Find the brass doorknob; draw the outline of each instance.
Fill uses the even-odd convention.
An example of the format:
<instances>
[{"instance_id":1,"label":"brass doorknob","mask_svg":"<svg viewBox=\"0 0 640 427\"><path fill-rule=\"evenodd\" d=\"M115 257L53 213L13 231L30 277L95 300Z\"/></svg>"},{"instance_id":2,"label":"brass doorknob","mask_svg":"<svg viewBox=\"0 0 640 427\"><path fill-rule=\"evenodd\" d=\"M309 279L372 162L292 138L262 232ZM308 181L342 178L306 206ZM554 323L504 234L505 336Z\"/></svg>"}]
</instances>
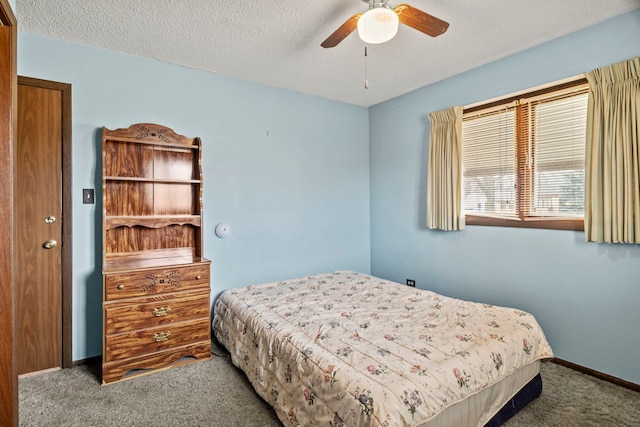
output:
<instances>
[{"instance_id":1,"label":"brass doorknob","mask_svg":"<svg viewBox=\"0 0 640 427\"><path fill-rule=\"evenodd\" d=\"M52 239L50 240L48 240L43 243L43 247L46 249L52 249L56 247L57 245L57 241Z\"/></svg>"}]
</instances>

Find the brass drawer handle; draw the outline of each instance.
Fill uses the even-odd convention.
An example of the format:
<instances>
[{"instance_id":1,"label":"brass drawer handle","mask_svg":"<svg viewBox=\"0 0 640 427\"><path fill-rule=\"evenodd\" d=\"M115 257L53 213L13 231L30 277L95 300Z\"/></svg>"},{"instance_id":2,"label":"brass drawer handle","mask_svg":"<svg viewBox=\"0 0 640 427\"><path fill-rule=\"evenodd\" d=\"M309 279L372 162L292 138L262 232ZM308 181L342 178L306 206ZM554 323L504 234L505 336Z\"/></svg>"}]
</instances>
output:
<instances>
[{"instance_id":1,"label":"brass drawer handle","mask_svg":"<svg viewBox=\"0 0 640 427\"><path fill-rule=\"evenodd\" d=\"M202 278L202 276L201 275L197 275L196 278L196 280L201 280Z\"/></svg>"},{"instance_id":2,"label":"brass drawer handle","mask_svg":"<svg viewBox=\"0 0 640 427\"><path fill-rule=\"evenodd\" d=\"M171 335L171 332L169 331L165 332L154 333L153 338L155 342L160 342L167 341Z\"/></svg>"},{"instance_id":3,"label":"brass drawer handle","mask_svg":"<svg viewBox=\"0 0 640 427\"><path fill-rule=\"evenodd\" d=\"M167 315L171 312L171 308L169 307L162 307L158 308L154 308L152 311L153 315L157 317L162 317Z\"/></svg>"},{"instance_id":4,"label":"brass drawer handle","mask_svg":"<svg viewBox=\"0 0 640 427\"><path fill-rule=\"evenodd\" d=\"M125 288L125 285L123 284L121 284L117 286L117 289L121 290Z\"/></svg>"}]
</instances>

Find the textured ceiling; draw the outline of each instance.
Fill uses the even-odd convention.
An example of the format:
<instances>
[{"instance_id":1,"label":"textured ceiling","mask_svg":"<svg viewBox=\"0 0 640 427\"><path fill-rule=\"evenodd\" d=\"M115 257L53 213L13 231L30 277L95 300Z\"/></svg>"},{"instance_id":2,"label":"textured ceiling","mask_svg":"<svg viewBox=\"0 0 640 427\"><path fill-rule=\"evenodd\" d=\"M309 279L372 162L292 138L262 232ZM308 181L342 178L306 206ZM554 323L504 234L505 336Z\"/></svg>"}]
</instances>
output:
<instances>
[{"instance_id":1,"label":"textured ceiling","mask_svg":"<svg viewBox=\"0 0 640 427\"><path fill-rule=\"evenodd\" d=\"M360 0L57 0L15 0L19 26L22 31L209 71L218 74L364 106L370 106L440 80L640 7L640 0L409 0L390 1L392 8L403 1L450 23L449 31L436 38L432 38L401 24L397 37L384 44L369 46L366 61L364 55L364 44L354 32L335 48L321 48L319 44L350 16L365 11L367 5ZM369 81L368 89L364 88L365 77Z\"/></svg>"}]
</instances>

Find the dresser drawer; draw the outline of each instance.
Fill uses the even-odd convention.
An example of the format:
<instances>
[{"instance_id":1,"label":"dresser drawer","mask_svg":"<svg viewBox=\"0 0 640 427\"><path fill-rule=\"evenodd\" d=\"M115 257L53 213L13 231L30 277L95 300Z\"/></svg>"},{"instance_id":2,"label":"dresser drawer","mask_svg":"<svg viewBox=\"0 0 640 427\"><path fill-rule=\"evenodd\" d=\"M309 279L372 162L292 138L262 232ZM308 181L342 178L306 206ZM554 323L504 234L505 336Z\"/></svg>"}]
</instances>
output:
<instances>
[{"instance_id":1,"label":"dresser drawer","mask_svg":"<svg viewBox=\"0 0 640 427\"><path fill-rule=\"evenodd\" d=\"M151 353L169 349L175 347L210 340L210 332L209 317L186 322L174 323L157 327L125 333L112 335L105 335L104 340L105 349L104 360L106 362L125 359Z\"/></svg>"},{"instance_id":2,"label":"dresser drawer","mask_svg":"<svg viewBox=\"0 0 640 427\"><path fill-rule=\"evenodd\" d=\"M138 299L134 303L130 302L125 303L115 302L104 304L104 326L105 334L111 334L118 333L184 321L192 320L209 316L210 294L208 290L203 292L170 294L162 295L150 298Z\"/></svg>"},{"instance_id":3,"label":"dresser drawer","mask_svg":"<svg viewBox=\"0 0 640 427\"><path fill-rule=\"evenodd\" d=\"M194 265L136 271L132 272L112 274L105 274L104 281L105 300L110 300L134 297L141 297L171 292L191 290L209 287L209 263Z\"/></svg>"}]
</instances>

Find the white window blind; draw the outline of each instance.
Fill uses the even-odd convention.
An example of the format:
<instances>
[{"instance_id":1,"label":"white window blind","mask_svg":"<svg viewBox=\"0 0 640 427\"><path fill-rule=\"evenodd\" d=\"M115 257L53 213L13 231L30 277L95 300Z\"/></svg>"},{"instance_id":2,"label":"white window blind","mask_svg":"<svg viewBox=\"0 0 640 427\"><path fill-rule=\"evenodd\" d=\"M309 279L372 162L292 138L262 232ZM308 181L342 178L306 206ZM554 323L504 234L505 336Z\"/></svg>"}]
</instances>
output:
<instances>
[{"instance_id":1,"label":"white window blind","mask_svg":"<svg viewBox=\"0 0 640 427\"><path fill-rule=\"evenodd\" d=\"M584 218L584 166L587 102L587 84L582 82L514 97L465 112L462 128L463 174L464 194L463 204L466 215L521 221L532 221L560 219Z\"/></svg>"},{"instance_id":2,"label":"white window blind","mask_svg":"<svg viewBox=\"0 0 640 427\"><path fill-rule=\"evenodd\" d=\"M535 182L532 188L536 190L533 194L532 214L547 216L552 215L575 216L583 217L584 213L584 171L587 103L587 93L532 104L534 116L534 131L535 165L534 170Z\"/></svg>"},{"instance_id":3,"label":"white window blind","mask_svg":"<svg viewBox=\"0 0 640 427\"><path fill-rule=\"evenodd\" d=\"M515 190L516 172L516 157L515 108L506 108L501 110L480 115L470 120L463 121L462 129L463 139L463 166L464 208L466 213L484 214L504 216L516 216L516 194Z\"/></svg>"}]
</instances>

